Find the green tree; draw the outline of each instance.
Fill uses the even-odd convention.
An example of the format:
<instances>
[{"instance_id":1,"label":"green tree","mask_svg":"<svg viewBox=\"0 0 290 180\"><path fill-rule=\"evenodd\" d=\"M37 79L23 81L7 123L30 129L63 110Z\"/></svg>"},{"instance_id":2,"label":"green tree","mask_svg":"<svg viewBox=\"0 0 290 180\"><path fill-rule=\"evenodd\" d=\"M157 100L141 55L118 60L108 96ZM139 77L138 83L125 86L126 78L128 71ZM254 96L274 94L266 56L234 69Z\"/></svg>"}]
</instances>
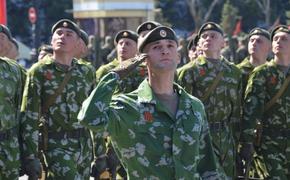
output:
<instances>
[{"instance_id":1,"label":"green tree","mask_svg":"<svg viewBox=\"0 0 290 180\"><path fill-rule=\"evenodd\" d=\"M224 4L222 12L221 23L220 23L223 29L226 34L231 35L235 27L236 22L239 15L238 13L238 9L231 4L230 1L228 1Z\"/></svg>"}]
</instances>

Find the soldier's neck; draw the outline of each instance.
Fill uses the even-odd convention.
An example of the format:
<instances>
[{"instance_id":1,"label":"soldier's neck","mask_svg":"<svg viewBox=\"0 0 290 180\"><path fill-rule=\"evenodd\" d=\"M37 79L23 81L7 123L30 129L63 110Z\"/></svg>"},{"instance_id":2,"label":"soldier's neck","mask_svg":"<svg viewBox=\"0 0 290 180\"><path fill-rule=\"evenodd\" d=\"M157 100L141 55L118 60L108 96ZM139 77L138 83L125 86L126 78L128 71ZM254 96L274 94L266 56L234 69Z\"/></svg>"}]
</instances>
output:
<instances>
[{"instance_id":1,"label":"soldier's neck","mask_svg":"<svg viewBox=\"0 0 290 180\"><path fill-rule=\"evenodd\" d=\"M69 66L71 66L73 58L72 56L69 56L65 54L53 54L52 58L58 63L61 64Z\"/></svg>"},{"instance_id":2,"label":"soldier's neck","mask_svg":"<svg viewBox=\"0 0 290 180\"><path fill-rule=\"evenodd\" d=\"M266 62L266 58L262 58L258 59L260 58L255 58L252 56L250 56L249 61L254 67L256 67L265 63Z\"/></svg>"},{"instance_id":3,"label":"soldier's neck","mask_svg":"<svg viewBox=\"0 0 290 180\"><path fill-rule=\"evenodd\" d=\"M173 75L167 74L157 73L159 74L150 73L149 76L149 80L148 80L151 87L155 93L159 94L163 94L172 95L174 92L173 88L174 74Z\"/></svg>"},{"instance_id":4,"label":"soldier's neck","mask_svg":"<svg viewBox=\"0 0 290 180\"><path fill-rule=\"evenodd\" d=\"M220 59L220 52L204 52L203 54L206 58L213 59Z\"/></svg>"},{"instance_id":5,"label":"soldier's neck","mask_svg":"<svg viewBox=\"0 0 290 180\"><path fill-rule=\"evenodd\" d=\"M284 66L290 66L290 56L283 55L277 56L277 54L274 58L274 60L276 63L276 64Z\"/></svg>"}]
</instances>

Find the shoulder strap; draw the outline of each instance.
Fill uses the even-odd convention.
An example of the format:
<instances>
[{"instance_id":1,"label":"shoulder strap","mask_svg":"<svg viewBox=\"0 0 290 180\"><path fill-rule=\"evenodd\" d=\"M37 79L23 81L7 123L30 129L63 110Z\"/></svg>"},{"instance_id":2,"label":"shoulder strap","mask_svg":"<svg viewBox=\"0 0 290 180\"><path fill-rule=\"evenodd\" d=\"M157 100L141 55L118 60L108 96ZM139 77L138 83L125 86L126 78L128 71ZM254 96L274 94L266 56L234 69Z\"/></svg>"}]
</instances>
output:
<instances>
[{"instance_id":1,"label":"shoulder strap","mask_svg":"<svg viewBox=\"0 0 290 180\"><path fill-rule=\"evenodd\" d=\"M204 101L208 99L209 96L212 92L217 86L223 76L223 71L220 71L216 78L215 78L213 83L212 84L202 97L201 96L200 100Z\"/></svg>"},{"instance_id":2,"label":"shoulder strap","mask_svg":"<svg viewBox=\"0 0 290 180\"><path fill-rule=\"evenodd\" d=\"M64 88L68 82L71 77L72 73L72 70L70 70L65 76L62 82L58 88L53 95L49 96L49 97L46 102L45 100L43 107L42 108L42 112L43 114L48 112L49 107L53 104L54 104L55 100L56 100L57 96L61 94Z\"/></svg>"},{"instance_id":3,"label":"shoulder strap","mask_svg":"<svg viewBox=\"0 0 290 180\"><path fill-rule=\"evenodd\" d=\"M265 111L266 111L272 107L275 103L277 100L278 99L282 96L288 86L290 82L290 76L288 76L285 80L281 88L269 102L267 102L267 104L265 106Z\"/></svg>"}]
</instances>

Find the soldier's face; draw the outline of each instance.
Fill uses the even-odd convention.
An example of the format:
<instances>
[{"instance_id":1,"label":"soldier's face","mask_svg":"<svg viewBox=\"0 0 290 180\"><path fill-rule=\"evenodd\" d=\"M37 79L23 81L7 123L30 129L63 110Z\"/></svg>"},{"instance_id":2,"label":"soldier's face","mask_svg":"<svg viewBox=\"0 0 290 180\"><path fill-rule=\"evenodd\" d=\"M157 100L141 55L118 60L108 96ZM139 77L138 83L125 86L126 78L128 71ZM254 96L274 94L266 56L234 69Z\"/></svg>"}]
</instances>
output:
<instances>
[{"instance_id":1,"label":"soldier's face","mask_svg":"<svg viewBox=\"0 0 290 180\"><path fill-rule=\"evenodd\" d=\"M125 60L126 60L133 57L137 54L137 44L134 40L126 38L123 38L119 40L117 44L117 49L118 59L122 61Z\"/></svg>"},{"instance_id":2,"label":"soldier's face","mask_svg":"<svg viewBox=\"0 0 290 180\"><path fill-rule=\"evenodd\" d=\"M146 62L148 67L148 69L154 70L157 72L164 70L165 71L171 70L175 71L176 68L180 61L180 56L177 50L177 44L175 41L171 40L160 40L158 41L152 42L145 46L144 51L144 52L148 54L148 57Z\"/></svg>"},{"instance_id":3,"label":"soldier's face","mask_svg":"<svg viewBox=\"0 0 290 180\"><path fill-rule=\"evenodd\" d=\"M263 36L259 35L254 35L250 37L248 44L248 51L251 56L254 56L254 58L259 58L257 59L263 58L267 56L270 50L271 45L270 40Z\"/></svg>"},{"instance_id":4,"label":"soldier's face","mask_svg":"<svg viewBox=\"0 0 290 180\"><path fill-rule=\"evenodd\" d=\"M222 48L224 45L224 39L221 33L220 33L216 31L209 30L202 33L199 41L202 51L207 52L220 52Z\"/></svg>"},{"instance_id":5,"label":"soldier's face","mask_svg":"<svg viewBox=\"0 0 290 180\"><path fill-rule=\"evenodd\" d=\"M74 53L76 44L78 43L79 36L73 30L66 28L61 28L63 27L59 28L54 32L52 37L51 44L53 48L54 51L59 52Z\"/></svg>"},{"instance_id":6,"label":"soldier's face","mask_svg":"<svg viewBox=\"0 0 290 180\"><path fill-rule=\"evenodd\" d=\"M272 43L272 50L275 55L285 55L289 56L290 54L290 34L283 32L278 32L278 33L274 35Z\"/></svg>"}]
</instances>

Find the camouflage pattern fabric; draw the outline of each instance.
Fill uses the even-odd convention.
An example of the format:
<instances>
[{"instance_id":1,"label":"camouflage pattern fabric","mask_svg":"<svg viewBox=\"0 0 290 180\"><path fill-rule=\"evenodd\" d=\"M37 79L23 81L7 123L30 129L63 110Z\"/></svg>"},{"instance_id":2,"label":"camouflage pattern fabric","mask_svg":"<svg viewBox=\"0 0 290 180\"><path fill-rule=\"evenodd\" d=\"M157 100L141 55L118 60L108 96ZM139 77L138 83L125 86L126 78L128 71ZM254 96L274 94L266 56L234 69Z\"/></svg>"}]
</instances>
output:
<instances>
[{"instance_id":1,"label":"camouflage pattern fabric","mask_svg":"<svg viewBox=\"0 0 290 180\"><path fill-rule=\"evenodd\" d=\"M177 80L180 85L185 88L186 91L198 98L202 97L214 81L220 71L224 73L222 78L215 89L211 93L208 99L203 101L206 113L211 129L211 134L213 138L213 143L215 151L221 164L229 178L235 177L235 160L236 148L235 146L238 140L239 133L241 94L241 74L235 65L222 58L218 64L214 64L210 62L204 57L198 57L196 60L185 65L177 70Z\"/></svg>"},{"instance_id":2,"label":"camouflage pattern fabric","mask_svg":"<svg viewBox=\"0 0 290 180\"><path fill-rule=\"evenodd\" d=\"M121 160L127 171L128 179L221 179L225 179L223 172L219 166L213 151L207 122L205 116L204 108L201 102L188 94L179 86L175 84L174 87L180 98L177 114L174 118L154 95L146 79L141 83L137 90L129 94L113 95L118 84L119 79L117 73L109 73L100 81L97 87L83 104L83 106L78 116L79 121L85 126L95 131L108 131L117 154Z\"/></svg>"},{"instance_id":3,"label":"camouflage pattern fabric","mask_svg":"<svg viewBox=\"0 0 290 180\"><path fill-rule=\"evenodd\" d=\"M95 71L93 67L73 59L71 68L72 74L71 78L66 85L62 93L56 99L54 104L49 108L48 115L48 144L46 155L48 163L48 179L89 179L90 162L92 159L92 140L89 131L79 124L77 120L77 115L80 109L82 103L95 86ZM24 125L22 135L24 142L24 156L37 156L39 124L39 120L41 113L41 108L44 103L56 90L62 82L68 70L59 65L50 57L46 56L42 61L35 64L29 70L23 98L22 111L24 112L24 116L22 120ZM68 136L74 132L75 136ZM77 132L83 132L78 135Z\"/></svg>"},{"instance_id":4,"label":"camouflage pattern fabric","mask_svg":"<svg viewBox=\"0 0 290 180\"><path fill-rule=\"evenodd\" d=\"M20 162L20 149L18 137L19 133L20 123L19 119L23 88L24 87L25 75L24 69L22 68L12 60L4 57L0 57L0 114L0 132L3 136L0 142L0 179L8 179L6 180L18 179L19 174Z\"/></svg>"},{"instance_id":5,"label":"camouflage pattern fabric","mask_svg":"<svg viewBox=\"0 0 290 180\"><path fill-rule=\"evenodd\" d=\"M244 95L246 88L247 84L250 74L253 70L255 67L250 63L249 58L248 56L247 58L246 58L239 64L237 66L240 70L242 74L242 83L243 87L242 90L243 96L241 97L244 97Z\"/></svg>"},{"instance_id":6,"label":"camouflage pattern fabric","mask_svg":"<svg viewBox=\"0 0 290 180\"><path fill-rule=\"evenodd\" d=\"M147 76L147 67L143 64L141 64L132 72L125 78L121 80L119 80L118 85L118 86L115 91L115 94L126 93L132 92L133 91L137 89L140 84ZM107 74L113 69L119 66L119 64L120 64L118 59L114 59L113 61L108 64L102 66L96 71L97 82L99 82L101 78ZM114 165L120 164L119 160L117 159L109 139L108 138L107 151L108 156L113 156L108 158L111 160L115 160L117 162L111 162L111 164L116 164ZM99 142L102 140L98 140Z\"/></svg>"},{"instance_id":7,"label":"camouflage pattern fabric","mask_svg":"<svg viewBox=\"0 0 290 180\"><path fill-rule=\"evenodd\" d=\"M137 89L137 88L140 84L147 76L147 69L146 65L142 64L139 65L139 66L124 79L120 80L116 89L115 94L122 93L126 93L131 92ZM110 63L106 65L102 66L97 70L96 75L97 82L99 82L102 77L108 73L113 69L118 66L120 65L119 60L116 59Z\"/></svg>"},{"instance_id":8,"label":"camouflage pattern fabric","mask_svg":"<svg viewBox=\"0 0 290 180\"><path fill-rule=\"evenodd\" d=\"M262 134L260 147L257 151L257 154L262 156L265 162L268 171L270 175L269 179L274 179L283 180L290 179L290 126L289 113L290 115L290 90L289 85L284 93L269 110L265 111L265 104L278 92L287 76L290 75L289 69L287 75L281 70L273 60L261 66L255 68L250 78L246 89L245 98L244 114L242 126L242 132L241 141L246 142L254 142L256 126L258 121L260 121L262 125Z\"/></svg>"}]
</instances>

